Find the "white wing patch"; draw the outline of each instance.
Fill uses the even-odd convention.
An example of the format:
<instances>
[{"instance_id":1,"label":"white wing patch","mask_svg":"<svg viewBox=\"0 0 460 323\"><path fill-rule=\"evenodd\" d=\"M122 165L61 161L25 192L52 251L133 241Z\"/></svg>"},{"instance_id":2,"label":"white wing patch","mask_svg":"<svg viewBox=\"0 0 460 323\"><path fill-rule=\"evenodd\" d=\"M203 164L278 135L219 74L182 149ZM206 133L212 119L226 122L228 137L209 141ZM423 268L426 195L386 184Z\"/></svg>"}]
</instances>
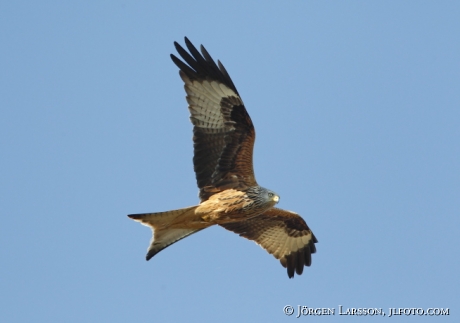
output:
<instances>
[{"instance_id":1,"label":"white wing patch","mask_svg":"<svg viewBox=\"0 0 460 323\"><path fill-rule=\"evenodd\" d=\"M238 95L232 90L223 84L215 81L210 81L206 80L202 81L191 81L185 73L181 73L181 77L185 83L185 90L187 94L186 98L189 105L192 123L197 127L209 129L220 129L228 127L225 123L224 117L221 110L221 102L223 98L230 97L238 98L240 102L241 100Z\"/></svg>"},{"instance_id":2,"label":"white wing patch","mask_svg":"<svg viewBox=\"0 0 460 323\"><path fill-rule=\"evenodd\" d=\"M219 224L226 229L234 232L245 238L252 240L276 258L280 260L281 264L286 268L290 278L294 277L295 272L299 275L303 273L303 266L311 266L311 254L315 253L316 249L314 244L318 242L316 238L304 220L296 213L276 208L272 208L258 216L244 221L224 224Z\"/></svg>"}]
</instances>

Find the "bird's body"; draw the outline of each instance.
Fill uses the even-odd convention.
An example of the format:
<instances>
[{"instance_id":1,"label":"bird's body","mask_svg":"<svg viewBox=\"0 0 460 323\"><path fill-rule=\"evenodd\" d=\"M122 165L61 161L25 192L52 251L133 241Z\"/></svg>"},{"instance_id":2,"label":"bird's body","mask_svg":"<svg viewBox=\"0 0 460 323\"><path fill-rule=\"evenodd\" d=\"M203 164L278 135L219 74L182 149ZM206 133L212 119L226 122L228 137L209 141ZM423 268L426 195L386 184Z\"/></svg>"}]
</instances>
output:
<instances>
[{"instance_id":1,"label":"bird's body","mask_svg":"<svg viewBox=\"0 0 460 323\"><path fill-rule=\"evenodd\" d=\"M214 194L207 200L200 203L195 212L201 219L207 223L216 224L220 224L220 225L248 219L261 214L273 206L278 202L279 198L277 195L269 196L268 190L260 187L252 187L244 191L239 191L234 189L230 189Z\"/></svg>"},{"instance_id":2,"label":"bird's body","mask_svg":"<svg viewBox=\"0 0 460 323\"><path fill-rule=\"evenodd\" d=\"M176 49L186 63L171 54L172 61L180 68L180 75L185 85L193 129L194 155L193 161L201 201L199 205L171 211L128 215L133 219L152 228L153 236L147 255L147 261L160 251L175 242L212 225L219 225L242 236L254 241L276 257L287 270L290 278L294 277L294 271L301 275L304 266L311 266L311 254L316 251L315 244L317 240L302 218L297 213L274 208L280 197L272 191L258 185L255 179L252 160L255 137L254 126L234 85L227 72L221 63L216 64L202 45L200 54L186 37L186 43L191 55L184 50L179 44L175 43Z\"/></svg>"}]
</instances>

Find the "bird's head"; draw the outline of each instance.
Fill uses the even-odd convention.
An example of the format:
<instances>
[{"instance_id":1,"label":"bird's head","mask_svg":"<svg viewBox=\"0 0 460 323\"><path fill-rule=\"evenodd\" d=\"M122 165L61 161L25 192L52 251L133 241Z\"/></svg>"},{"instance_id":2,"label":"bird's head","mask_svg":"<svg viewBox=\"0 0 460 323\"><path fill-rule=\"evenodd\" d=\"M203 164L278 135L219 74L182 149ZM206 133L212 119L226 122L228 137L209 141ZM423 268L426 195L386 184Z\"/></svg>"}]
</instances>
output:
<instances>
[{"instance_id":1,"label":"bird's head","mask_svg":"<svg viewBox=\"0 0 460 323\"><path fill-rule=\"evenodd\" d=\"M278 203L280 198L279 199L279 194L278 196L275 192L269 191L268 194L269 199L276 203Z\"/></svg>"},{"instance_id":2,"label":"bird's head","mask_svg":"<svg viewBox=\"0 0 460 323\"><path fill-rule=\"evenodd\" d=\"M279 195L272 191L267 189L265 189L264 196L265 200L269 203L273 205L277 204L278 203L280 199Z\"/></svg>"},{"instance_id":3,"label":"bird's head","mask_svg":"<svg viewBox=\"0 0 460 323\"><path fill-rule=\"evenodd\" d=\"M258 203L256 204L268 206L273 206L278 203L280 199L279 195L275 193L275 192L260 186L256 186L251 188L247 191L248 195Z\"/></svg>"}]
</instances>

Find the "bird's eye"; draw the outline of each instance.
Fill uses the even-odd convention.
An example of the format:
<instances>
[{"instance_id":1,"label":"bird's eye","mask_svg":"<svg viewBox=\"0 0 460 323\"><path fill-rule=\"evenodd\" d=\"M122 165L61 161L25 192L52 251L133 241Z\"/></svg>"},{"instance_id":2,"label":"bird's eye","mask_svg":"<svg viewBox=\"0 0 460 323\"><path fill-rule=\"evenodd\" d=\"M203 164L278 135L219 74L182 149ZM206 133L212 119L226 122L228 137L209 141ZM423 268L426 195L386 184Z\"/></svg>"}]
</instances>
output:
<instances>
[{"instance_id":1,"label":"bird's eye","mask_svg":"<svg viewBox=\"0 0 460 323\"><path fill-rule=\"evenodd\" d=\"M268 193L268 195L270 198L274 196L274 194L272 193Z\"/></svg>"}]
</instances>

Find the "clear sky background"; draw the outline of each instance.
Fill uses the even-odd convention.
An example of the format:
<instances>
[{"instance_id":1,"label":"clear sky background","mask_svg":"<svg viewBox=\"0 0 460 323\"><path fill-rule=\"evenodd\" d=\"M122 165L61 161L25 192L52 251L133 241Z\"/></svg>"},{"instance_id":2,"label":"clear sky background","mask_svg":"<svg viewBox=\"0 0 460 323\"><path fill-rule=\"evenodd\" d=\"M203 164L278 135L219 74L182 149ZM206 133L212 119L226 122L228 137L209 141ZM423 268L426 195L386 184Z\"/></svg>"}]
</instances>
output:
<instances>
[{"instance_id":1,"label":"clear sky background","mask_svg":"<svg viewBox=\"0 0 460 323\"><path fill-rule=\"evenodd\" d=\"M450 308L450 316L383 318L395 321L459 322L460 316L460 220L460 3L456 1L302 1L3 1L0 5L0 215L0 322L292 322L313 318L283 315L283 306L329 307L418 308ZM198 203L192 160L192 133L182 82L168 54L175 52L173 41L183 42L184 35L197 45L204 44L213 57L224 62L256 126L255 167L258 182L281 195L280 207L300 213L319 239L312 266L291 281L280 263L254 243L216 226L167 248L147 263L144 258L151 234L149 229L127 218L126 214L170 210ZM335 314L317 321L349 321L354 318ZM381 317L366 317L370 322Z\"/></svg>"}]
</instances>

